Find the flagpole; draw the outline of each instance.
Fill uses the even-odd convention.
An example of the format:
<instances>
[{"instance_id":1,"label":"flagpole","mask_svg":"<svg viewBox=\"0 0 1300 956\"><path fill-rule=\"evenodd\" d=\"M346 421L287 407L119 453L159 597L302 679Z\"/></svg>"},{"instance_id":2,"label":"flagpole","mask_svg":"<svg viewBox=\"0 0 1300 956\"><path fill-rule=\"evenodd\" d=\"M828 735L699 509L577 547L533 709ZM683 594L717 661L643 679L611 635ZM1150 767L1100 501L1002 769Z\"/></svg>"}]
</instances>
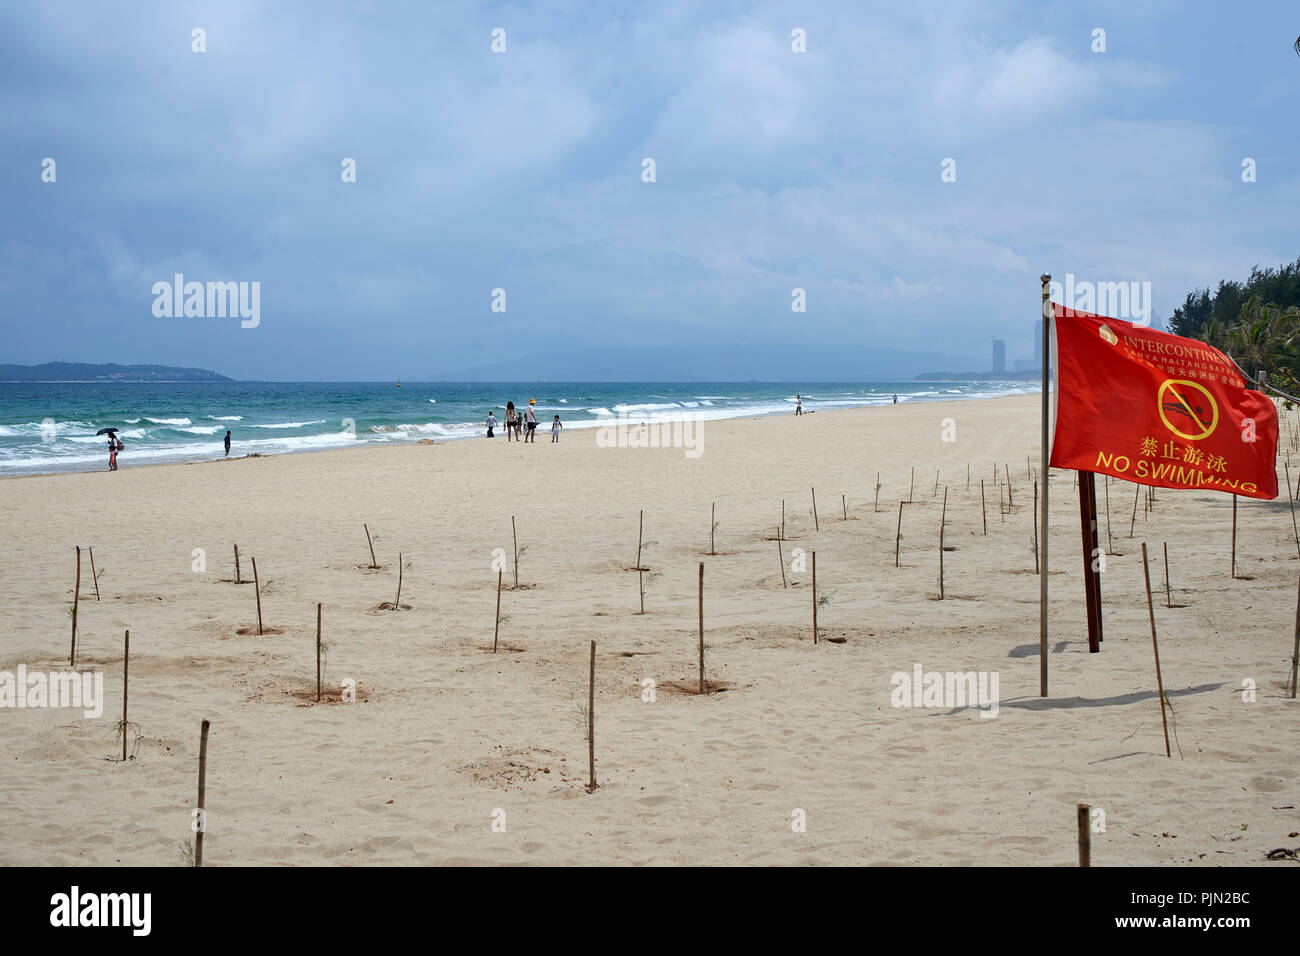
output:
<instances>
[{"instance_id":1,"label":"flagpole","mask_svg":"<svg viewBox=\"0 0 1300 956\"><path fill-rule=\"evenodd\" d=\"M1050 299L1050 274L1041 274L1041 279L1043 345L1042 351L1041 436L1041 449L1042 485L1039 540L1041 549L1040 592L1040 697L1048 696L1048 582L1049 578L1048 551L1049 451L1048 447L1049 407L1050 333L1051 322Z\"/></svg>"}]
</instances>

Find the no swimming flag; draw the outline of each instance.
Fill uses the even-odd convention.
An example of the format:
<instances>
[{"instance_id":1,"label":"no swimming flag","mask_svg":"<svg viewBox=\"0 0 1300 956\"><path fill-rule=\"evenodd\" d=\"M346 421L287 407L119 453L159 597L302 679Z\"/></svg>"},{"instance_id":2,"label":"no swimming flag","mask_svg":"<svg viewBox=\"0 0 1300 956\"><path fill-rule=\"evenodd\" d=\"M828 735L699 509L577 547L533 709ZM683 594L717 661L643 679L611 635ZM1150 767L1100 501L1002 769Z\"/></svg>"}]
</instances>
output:
<instances>
[{"instance_id":1,"label":"no swimming flag","mask_svg":"<svg viewBox=\"0 0 1300 956\"><path fill-rule=\"evenodd\" d=\"M1069 309L1053 302L1057 399L1049 464L1054 467L1103 473L1142 485L1214 491L1265 499L1278 497L1275 463L1278 438L1277 412L1272 400L1247 386L1235 364L1211 345L1120 320Z\"/></svg>"}]
</instances>

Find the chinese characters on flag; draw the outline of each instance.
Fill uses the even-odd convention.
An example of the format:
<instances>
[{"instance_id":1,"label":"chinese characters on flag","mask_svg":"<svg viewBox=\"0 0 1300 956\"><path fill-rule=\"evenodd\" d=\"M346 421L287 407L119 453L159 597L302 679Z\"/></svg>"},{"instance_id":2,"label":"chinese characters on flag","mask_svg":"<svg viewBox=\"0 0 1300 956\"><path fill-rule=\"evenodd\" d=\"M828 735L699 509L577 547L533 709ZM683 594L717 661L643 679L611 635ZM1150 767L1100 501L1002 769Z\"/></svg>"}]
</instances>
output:
<instances>
[{"instance_id":1,"label":"chinese characters on flag","mask_svg":"<svg viewBox=\"0 0 1300 956\"><path fill-rule=\"evenodd\" d=\"M1247 387L1234 363L1209 344L1106 317L1075 311L1053 303L1058 398L1050 457L1050 466L1107 474L1143 485L1216 491L1273 500L1278 492L1275 462L1278 437L1277 411L1269 397Z\"/></svg>"}]
</instances>

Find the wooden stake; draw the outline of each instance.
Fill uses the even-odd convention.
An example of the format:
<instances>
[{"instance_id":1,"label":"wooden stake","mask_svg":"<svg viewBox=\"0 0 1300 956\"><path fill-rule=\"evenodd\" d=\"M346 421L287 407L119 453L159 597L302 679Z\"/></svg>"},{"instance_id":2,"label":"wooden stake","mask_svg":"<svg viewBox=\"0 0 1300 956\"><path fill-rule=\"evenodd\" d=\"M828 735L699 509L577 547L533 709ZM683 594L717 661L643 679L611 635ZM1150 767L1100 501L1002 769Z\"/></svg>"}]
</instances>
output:
<instances>
[{"instance_id":1,"label":"wooden stake","mask_svg":"<svg viewBox=\"0 0 1300 956\"><path fill-rule=\"evenodd\" d=\"M210 724L209 720L203 719L201 726L201 734L197 807L198 811L198 828L195 839L194 866L197 868L202 866L203 841L206 828L205 806L206 784L207 745Z\"/></svg>"},{"instance_id":2,"label":"wooden stake","mask_svg":"<svg viewBox=\"0 0 1300 956\"><path fill-rule=\"evenodd\" d=\"M1171 591L1167 547L1167 542L1163 542L1163 548L1165 571L1165 578L1167 597L1167 607L1172 609Z\"/></svg>"},{"instance_id":3,"label":"wooden stake","mask_svg":"<svg viewBox=\"0 0 1300 956\"><path fill-rule=\"evenodd\" d=\"M235 583L238 585L242 584L238 546L235 543L234 548L234 552L236 571Z\"/></svg>"},{"instance_id":4,"label":"wooden stake","mask_svg":"<svg viewBox=\"0 0 1300 956\"><path fill-rule=\"evenodd\" d=\"M1033 481L1033 477L1032 470L1030 463L1030 458L1028 455L1026 460L1027 472L1027 481Z\"/></svg>"},{"instance_id":5,"label":"wooden stake","mask_svg":"<svg viewBox=\"0 0 1300 956\"><path fill-rule=\"evenodd\" d=\"M394 610L400 610L400 593L402 588L403 578L403 554L399 552L399 580L396 598L394 604Z\"/></svg>"},{"instance_id":6,"label":"wooden stake","mask_svg":"<svg viewBox=\"0 0 1300 956\"><path fill-rule=\"evenodd\" d=\"M1006 475L1006 479L1008 499L1008 514L1013 508L1012 486L1009 474L1009 465L1004 463L1004 467Z\"/></svg>"},{"instance_id":7,"label":"wooden stake","mask_svg":"<svg viewBox=\"0 0 1300 956\"><path fill-rule=\"evenodd\" d=\"M644 615L644 573L641 568L638 567L638 585L639 591L640 613Z\"/></svg>"},{"instance_id":8,"label":"wooden stake","mask_svg":"<svg viewBox=\"0 0 1300 956\"><path fill-rule=\"evenodd\" d=\"M901 521L904 503L900 501L898 517L898 524L896 534L896 543L895 566L899 568L899 555L901 539Z\"/></svg>"},{"instance_id":9,"label":"wooden stake","mask_svg":"<svg viewBox=\"0 0 1300 956\"><path fill-rule=\"evenodd\" d=\"M1234 493L1232 500L1233 505L1232 522L1231 570L1231 577L1236 579L1235 568L1235 554L1237 534L1237 497Z\"/></svg>"},{"instance_id":10,"label":"wooden stake","mask_svg":"<svg viewBox=\"0 0 1300 956\"><path fill-rule=\"evenodd\" d=\"M125 630L124 645L123 688L122 733L122 759L125 763L128 759L127 744L128 712L128 688L129 666L129 629Z\"/></svg>"},{"instance_id":11,"label":"wooden stake","mask_svg":"<svg viewBox=\"0 0 1300 956\"><path fill-rule=\"evenodd\" d=\"M1169 739L1168 725L1165 709L1166 702L1163 689L1156 631L1147 560L1146 542L1143 542L1142 547L1144 569L1150 621L1151 625L1158 691L1160 698L1162 722L1164 730L1167 757L1172 757Z\"/></svg>"},{"instance_id":12,"label":"wooden stake","mask_svg":"<svg viewBox=\"0 0 1300 956\"><path fill-rule=\"evenodd\" d=\"M970 464L968 461L966 476L966 490L969 490L970 486Z\"/></svg>"},{"instance_id":13,"label":"wooden stake","mask_svg":"<svg viewBox=\"0 0 1300 956\"><path fill-rule=\"evenodd\" d=\"M983 535L987 537L987 524L986 507L984 485L984 481L982 478L980 482L981 500L981 507L983 530Z\"/></svg>"},{"instance_id":14,"label":"wooden stake","mask_svg":"<svg viewBox=\"0 0 1300 956\"><path fill-rule=\"evenodd\" d=\"M643 534L643 522L644 512L640 509L639 515L638 544L636 566L639 572L642 568L641 561Z\"/></svg>"},{"instance_id":15,"label":"wooden stake","mask_svg":"<svg viewBox=\"0 0 1300 956\"><path fill-rule=\"evenodd\" d=\"M785 529L785 506L783 498L782 501L782 512L779 539L783 540Z\"/></svg>"},{"instance_id":16,"label":"wooden stake","mask_svg":"<svg viewBox=\"0 0 1300 956\"><path fill-rule=\"evenodd\" d=\"M716 511L716 501L711 504L710 549L710 555L716 554L714 538L714 529L716 525L716 521L715 517Z\"/></svg>"},{"instance_id":17,"label":"wooden stake","mask_svg":"<svg viewBox=\"0 0 1300 956\"><path fill-rule=\"evenodd\" d=\"M512 514L512 533L514 553L514 586L518 589L518 555L517 534L515 516Z\"/></svg>"},{"instance_id":18,"label":"wooden stake","mask_svg":"<svg viewBox=\"0 0 1300 956\"><path fill-rule=\"evenodd\" d=\"M907 503L913 503L914 475L915 469L913 465L911 469L911 476L909 484L909 498L907 499Z\"/></svg>"},{"instance_id":19,"label":"wooden stake","mask_svg":"<svg viewBox=\"0 0 1300 956\"><path fill-rule=\"evenodd\" d=\"M368 530L368 526L363 522L363 527L365 531L372 560L371 569L375 569L378 567L373 548L373 544L371 536Z\"/></svg>"},{"instance_id":20,"label":"wooden stake","mask_svg":"<svg viewBox=\"0 0 1300 956\"><path fill-rule=\"evenodd\" d=\"M819 522L817 516L817 512L815 498L815 487L811 489L812 501L815 523L815 530L819 532Z\"/></svg>"},{"instance_id":21,"label":"wooden stake","mask_svg":"<svg viewBox=\"0 0 1300 956\"><path fill-rule=\"evenodd\" d=\"M500 618L500 607L503 571L498 569L498 584L496 596L496 609L494 625L494 636L493 653L497 653ZM642 613L644 613L644 602L642 595L641 604ZM641 573L638 569L639 581Z\"/></svg>"},{"instance_id":22,"label":"wooden stake","mask_svg":"<svg viewBox=\"0 0 1300 956\"><path fill-rule=\"evenodd\" d=\"M322 677L321 656L322 634L322 604L318 602L317 611L316 646L316 687L317 691L316 698L317 702L320 702L322 695Z\"/></svg>"},{"instance_id":23,"label":"wooden stake","mask_svg":"<svg viewBox=\"0 0 1300 956\"><path fill-rule=\"evenodd\" d=\"M589 782L588 791L593 792L597 786L594 764L594 686L596 643L593 639L590 643L589 686L588 726L589 762Z\"/></svg>"},{"instance_id":24,"label":"wooden stake","mask_svg":"<svg viewBox=\"0 0 1300 956\"><path fill-rule=\"evenodd\" d=\"M932 497L936 497L939 484L940 471L936 469L936 478L934 486L932 492Z\"/></svg>"},{"instance_id":25,"label":"wooden stake","mask_svg":"<svg viewBox=\"0 0 1300 956\"><path fill-rule=\"evenodd\" d=\"M1040 574L1040 569L1038 543L1038 525L1037 521L1038 507L1038 484L1036 480L1033 485L1034 491L1034 514L1035 518L1033 524L1034 529L1033 542L1035 561L1035 574Z\"/></svg>"},{"instance_id":26,"label":"wooden stake","mask_svg":"<svg viewBox=\"0 0 1300 956\"><path fill-rule=\"evenodd\" d=\"M81 548L76 545L76 582L74 588L74 603L72 617L72 626L70 660L70 667L75 667L75 657L77 630L77 623L79 599L79 590L81 566Z\"/></svg>"},{"instance_id":27,"label":"wooden stake","mask_svg":"<svg viewBox=\"0 0 1300 956\"><path fill-rule=\"evenodd\" d=\"M878 512L878 496L880 485L880 474L878 471L877 480L875 487L875 497L873 501L873 513Z\"/></svg>"},{"instance_id":28,"label":"wooden stake","mask_svg":"<svg viewBox=\"0 0 1300 956\"><path fill-rule=\"evenodd\" d=\"M842 504L843 520L847 521L847 514L846 495L842 492Z\"/></svg>"},{"instance_id":29,"label":"wooden stake","mask_svg":"<svg viewBox=\"0 0 1300 956\"><path fill-rule=\"evenodd\" d=\"M778 537L778 551L782 577L783 589L788 588L784 568L783 553L780 539Z\"/></svg>"},{"instance_id":30,"label":"wooden stake","mask_svg":"<svg viewBox=\"0 0 1300 956\"><path fill-rule=\"evenodd\" d=\"M817 628L817 600L815 551L812 551L812 612L813 634L813 641L815 645L818 643Z\"/></svg>"},{"instance_id":31,"label":"wooden stake","mask_svg":"<svg viewBox=\"0 0 1300 956\"><path fill-rule=\"evenodd\" d=\"M704 611L703 606L704 562L699 562L699 582L698 597L699 619L699 635L698 639L699 653L699 693L704 694Z\"/></svg>"},{"instance_id":32,"label":"wooden stake","mask_svg":"<svg viewBox=\"0 0 1300 956\"><path fill-rule=\"evenodd\" d=\"M1090 805L1079 803L1077 807L1077 824L1078 832L1077 836L1079 860L1079 867L1090 867Z\"/></svg>"},{"instance_id":33,"label":"wooden stake","mask_svg":"<svg viewBox=\"0 0 1300 956\"><path fill-rule=\"evenodd\" d=\"M1141 486L1135 486L1135 496L1129 538L1132 539L1135 524L1138 501L1141 490Z\"/></svg>"},{"instance_id":34,"label":"wooden stake","mask_svg":"<svg viewBox=\"0 0 1300 956\"><path fill-rule=\"evenodd\" d=\"M262 614L260 600L260 587L255 556L252 560L254 575L255 593L257 606L258 628L257 632L260 637L263 633Z\"/></svg>"},{"instance_id":35,"label":"wooden stake","mask_svg":"<svg viewBox=\"0 0 1300 956\"><path fill-rule=\"evenodd\" d=\"M90 561L92 572L92 577L95 587L96 602L100 602L100 592L98 587L97 576L93 556L93 547L88 548Z\"/></svg>"}]
</instances>

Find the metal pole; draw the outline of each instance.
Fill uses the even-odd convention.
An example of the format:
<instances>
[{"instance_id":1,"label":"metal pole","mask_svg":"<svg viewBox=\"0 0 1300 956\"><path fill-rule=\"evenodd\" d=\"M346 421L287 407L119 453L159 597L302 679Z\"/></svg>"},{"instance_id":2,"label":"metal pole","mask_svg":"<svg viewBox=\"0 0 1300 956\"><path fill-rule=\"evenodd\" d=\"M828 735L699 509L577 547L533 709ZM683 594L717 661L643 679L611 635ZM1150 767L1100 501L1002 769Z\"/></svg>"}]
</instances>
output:
<instances>
[{"instance_id":1,"label":"metal pole","mask_svg":"<svg viewBox=\"0 0 1300 956\"><path fill-rule=\"evenodd\" d=\"M1040 584L1040 697L1048 696L1048 543L1048 515L1050 463L1048 443L1049 419L1049 386L1051 311L1049 286L1051 278L1050 274L1041 274L1041 286L1043 342L1042 347L1041 442L1041 457L1043 473L1039 537L1041 553Z\"/></svg>"}]
</instances>

